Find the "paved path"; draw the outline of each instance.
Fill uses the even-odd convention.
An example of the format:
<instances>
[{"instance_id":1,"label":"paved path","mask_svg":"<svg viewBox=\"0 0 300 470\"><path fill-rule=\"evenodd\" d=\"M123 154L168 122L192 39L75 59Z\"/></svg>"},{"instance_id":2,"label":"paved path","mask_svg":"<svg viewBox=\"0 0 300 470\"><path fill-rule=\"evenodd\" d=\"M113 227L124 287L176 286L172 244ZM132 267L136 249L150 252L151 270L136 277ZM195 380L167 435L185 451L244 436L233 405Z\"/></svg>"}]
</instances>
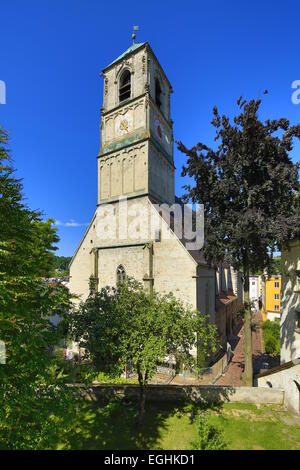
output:
<instances>
[{"instance_id":1,"label":"paved path","mask_svg":"<svg viewBox=\"0 0 300 470\"><path fill-rule=\"evenodd\" d=\"M243 330L243 326L238 333L234 338L235 342L237 343L234 350L234 354L232 359L229 365L225 370L224 374L217 380L216 385L223 385L240 386L242 382L241 381L241 375L243 371L244 367L243 360L244 360L243 351L243 334L244 328Z\"/></svg>"},{"instance_id":2,"label":"paved path","mask_svg":"<svg viewBox=\"0 0 300 470\"><path fill-rule=\"evenodd\" d=\"M237 336L233 337L230 342L234 342L237 343L234 349L234 354L232 360L222 376L218 380L216 384L219 385L224 385L239 386L243 385L241 376L244 369L244 356L243 352L244 336L244 328L242 327ZM263 354L262 345L262 335L261 328L262 318L260 312L254 312L253 317L252 346L253 350L253 367L254 373L258 373L262 366L262 362L270 362L269 357Z\"/></svg>"},{"instance_id":3,"label":"paved path","mask_svg":"<svg viewBox=\"0 0 300 470\"><path fill-rule=\"evenodd\" d=\"M242 326L237 335L231 336L230 343L234 354L232 360L229 365L225 370L225 373L217 380L216 385L240 386L243 385L241 376L244 369L244 356L243 351L244 335L244 329ZM254 373L258 373L262 366L262 362L266 362L266 357L262 352L262 347L261 328L262 318L260 312L255 312L253 316L252 346L253 350L253 363ZM173 378L162 374L158 374L152 379L151 383L160 383L183 384L183 377L179 375ZM210 375L204 376L201 380L194 378L195 379L187 378L185 382L187 384L210 384Z\"/></svg>"},{"instance_id":4,"label":"paved path","mask_svg":"<svg viewBox=\"0 0 300 470\"><path fill-rule=\"evenodd\" d=\"M225 370L224 374L217 380L216 385L235 386L243 386L242 375L244 368L244 356L243 352L244 336L244 329L242 326L238 333L230 338L230 342L233 353L233 357L229 365ZM262 336L262 332L261 328L262 322L262 318L261 313L258 311L253 314L252 321L252 339L253 361L253 371L256 375L263 367L263 363L266 362L269 364L269 368L279 365L279 357L274 358L263 353ZM183 376L179 375L173 377L166 374L159 373L154 376L150 383L159 384L170 384L175 385L184 383ZM210 374L201 376L202 379L187 377L185 381L186 384L210 384Z\"/></svg>"}]
</instances>

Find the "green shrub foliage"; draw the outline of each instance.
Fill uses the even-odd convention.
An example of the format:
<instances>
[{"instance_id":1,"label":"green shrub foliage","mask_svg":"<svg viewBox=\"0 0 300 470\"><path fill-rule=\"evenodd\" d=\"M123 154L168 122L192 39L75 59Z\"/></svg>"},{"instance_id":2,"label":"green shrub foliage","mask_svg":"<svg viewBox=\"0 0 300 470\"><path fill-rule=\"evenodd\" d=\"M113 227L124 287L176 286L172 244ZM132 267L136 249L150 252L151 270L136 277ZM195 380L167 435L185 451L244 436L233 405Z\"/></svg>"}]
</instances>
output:
<instances>
[{"instance_id":1,"label":"green shrub foliage","mask_svg":"<svg viewBox=\"0 0 300 470\"><path fill-rule=\"evenodd\" d=\"M280 325L279 321L272 321L268 320L264 322L262 327L263 331L263 335L265 351L267 354L276 355L280 355Z\"/></svg>"}]
</instances>

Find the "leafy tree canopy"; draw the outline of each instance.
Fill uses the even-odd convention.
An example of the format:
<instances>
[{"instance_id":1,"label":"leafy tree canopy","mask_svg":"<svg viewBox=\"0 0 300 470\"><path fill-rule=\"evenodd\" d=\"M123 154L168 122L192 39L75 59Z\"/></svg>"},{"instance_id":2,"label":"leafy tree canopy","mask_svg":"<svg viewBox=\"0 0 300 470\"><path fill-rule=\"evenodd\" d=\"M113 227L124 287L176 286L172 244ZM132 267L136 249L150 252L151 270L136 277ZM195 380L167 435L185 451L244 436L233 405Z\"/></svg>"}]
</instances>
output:
<instances>
[{"instance_id":1,"label":"leafy tree canopy","mask_svg":"<svg viewBox=\"0 0 300 470\"><path fill-rule=\"evenodd\" d=\"M236 269L242 269L244 274L245 308L245 364L244 379L246 385L252 385L252 369L251 314L249 299L249 273L267 268L271 272L273 251L279 250L284 242L300 234L299 171L299 164L293 164L289 154L293 147L293 138L300 138L300 125L291 126L289 120L285 118L262 121L259 117L260 100L252 100L248 102L240 97L237 102L240 111L231 122L229 117L219 115L218 108L214 106L212 124L216 131L215 137L216 149L200 142L189 150L182 142L178 142L178 147L187 157L182 174L191 178L194 183L184 186L187 191L185 198L204 205L205 229L204 251L207 259L213 266L228 260Z\"/></svg>"},{"instance_id":2,"label":"leafy tree canopy","mask_svg":"<svg viewBox=\"0 0 300 470\"><path fill-rule=\"evenodd\" d=\"M63 286L50 287L42 279L49 276L52 270L55 244L59 240L52 225L52 220L42 221L40 212L29 209L24 203L21 181L15 177L14 171L8 149L8 135L0 126L0 315L0 340L5 343L6 363L0 365L0 446L14 449L29 448L50 448L53 436L57 431L59 422L64 421L69 412L70 393L63 385L62 377L57 374L55 359L48 353L60 341L58 331L48 318L55 313L65 315L70 305L69 294ZM57 414L52 410L55 403Z\"/></svg>"},{"instance_id":3,"label":"leafy tree canopy","mask_svg":"<svg viewBox=\"0 0 300 470\"><path fill-rule=\"evenodd\" d=\"M54 267L54 272L63 276L68 276L69 272L69 264L72 258L71 257L59 256L55 256L54 258L53 269Z\"/></svg>"},{"instance_id":4,"label":"leafy tree canopy","mask_svg":"<svg viewBox=\"0 0 300 470\"><path fill-rule=\"evenodd\" d=\"M98 292L92 292L86 301L80 305L78 311L73 313L71 320L71 327L75 341L79 342L81 347L85 348L93 361L98 367L118 375L123 372L126 364L130 364L137 374L141 389L140 416L143 412L144 402L144 387L153 376L156 371L156 366L168 356L174 356L176 360L184 362L187 367L196 367L195 358L192 354L192 350L201 344L201 350L204 356L209 357L217 348L217 332L215 326L208 323L207 318L200 315L200 313L189 308L171 294L167 295L150 294L139 282L129 278L125 284L119 284L116 288L110 287L103 288Z\"/></svg>"},{"instance_id":5,"label":"leafy tree canopy","mask_svg":"<svg viewBox=\"0 0 300 470\"><path fill-rule=\"evenodd\" d=\"M241 113L234 117L233 124L227 116L219 114L218 109L214 107L212 124L216 130L217 149L214 149L201 142L189 149L179 142L177 148L187 155L187 161L183 169L183 176L188 175L195 182L185 186L187 192L186 197L204 205L205 215L205 250L208 260L215 264L227 259L237 268L245 268L245 263L252 272L270 266L273 251L280 248L283 242L296 235L300 227L299 182L298 178L299 164L293 164L289 154L293 147L293 137L300 138L300 125L291 126L289 121L285 118L261 121L258 115L261 100L246 101L239 97L238 104Z\"/></svg>"}]
</instances>

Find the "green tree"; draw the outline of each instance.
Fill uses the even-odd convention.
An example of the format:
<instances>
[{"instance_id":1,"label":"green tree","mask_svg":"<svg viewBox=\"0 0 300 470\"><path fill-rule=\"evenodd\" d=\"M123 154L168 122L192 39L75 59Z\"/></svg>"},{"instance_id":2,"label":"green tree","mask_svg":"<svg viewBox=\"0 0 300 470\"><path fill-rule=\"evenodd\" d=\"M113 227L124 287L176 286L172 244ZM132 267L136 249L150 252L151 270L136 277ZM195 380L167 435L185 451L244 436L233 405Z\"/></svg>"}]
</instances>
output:
<instances>
[{"instance_id":1,"label":"green tree","mask_svg":"<svg viewBox=\"0 0 300 470\"><path fill-rule=\"evenodd\" d=\"M276 256L278 257L273 257L271 260L268 270L269 273L274 275L277 274L281 274L282 271L281 258L280 256ZM257 269L256 272L253 272L250 274L255 275L262 275L264 274L264 270L262 269Z\"/></svg>"},{"instance_id":2,"label":"green tree","mask_svg":"<svg viewBox=\"0 0 300 470\"><path fill-rule=\"evenodd\" d=\"M209 417L207 411L201 410L197 415L196 419L197 427L197 440L193 441L192 444L193 449L198 450L224 450L228 447L225 440L224 431L219 429L209 422Z\"/></svg>"},{"instance_id":3,"label":"green tree","mask_svg":"<svg viewBox=\"0 0 300 470\"><path fill-rule=\"evenodd\" d=\"M281 261L281 257L274 257L272 261L272 263L270 269L270 273L273 274L281 274L282 270Z\"/></svg>"},{"instance_id":4,"label":"green tree","mask_svg":"<svg viewBox=\"0 0 300 470\"><path fill-rule=\"evenodd\" d=\"M126 364L130 364L133 369L137 374L140 387L139 411L137 417L140 424L145 409L146 393L146 386L155 373L158 363L163 362L166 356L174 356L177 361L182 361L186 367L193 368L197 367L195 359L191 352L197 345L197 341L201 343L203 354L208 357L217 350L217 334L215 326L208 323L207 318L187 307L172 295L159 295L155 292L151 295L141 284L129 278L125 284L119 284L116 288L106 287L97 292L92 291L88 298L71 317L71 330L74 338L88 353L95 365L119 376L124 370Z\"/></svg>"},{"instance_id":5,"label":"green tree","mask_svg":"<svg viewBox=\"0 0 300 470\"><path fill-rule=\"evenodd\" d=\"M71 260L71 257L59 256L55 256L54 259L54 272L60 275L61 276L68 276L69 274L69 264Z\"/></svg>"},{"instance_id":6,"label":"green tree","mask_svg":"<svg viewBox=\"0 0 300 470\"><path fill-rule=\"evenodd\" d=\"M262 325L264 345L265 352L268 354L276 355L280 356L280 322L276 320L274 321L266 320Z\"/></svg>"},{"instance_id":7,"label":"green tree","mask_svg":"<svg viewBox=\"0 0 300 470\"><path fill-rule=\"evenodd\" d=\"M60 420L64 420L68 413L70 392L63 386L63 378L57 373L55 359L49 352L58 342L60 338L57 330L49 319L55 312L64 316L70 305L69 294L63 286L50 287L43 279L50 274L53 264L53 251L58 238L50 220L43 223L40 212L31 210L24 204L21 181L16 178L8 149L8 137L6 132L0 127L0 310L0 340L5 342L6 354L6 364L0 364L0 446L13 449L51 447Z\"/></svg>"},{"instance_id":8,"label":"green tree","mask_svg":"<svg viewBox=\"0 0 300 470\"><path fill-rule=\"evenodd\" d=\"M288 120L284 118L273 120L260 121L258 114L261 100L246 101L238 98L239 114L235 116L232 124L228 116L221 116L215 106L212 123L216 130L216 149L211 148L202 142L189 149L178 141L178 147L188 158L183 170L183 176L187 175L194 180L194 184L185 185L187 192L186 198L204 204L205 226L205 238L204 251L209 262L216 266L225 260L230 262L236 269L242 269L244 274L245 312L244 318L245 332L245 363L244 380L247 385L252 385L253 368L252 363L251 314L249 302L249 272L255 272L259 269L271 268L273 251L280 248L282 243L298 232L300 227L298 164L293 164L289 154L293 147L293 137L300 137L300 125L291 126Z\"/></svg>"}]
</instances>

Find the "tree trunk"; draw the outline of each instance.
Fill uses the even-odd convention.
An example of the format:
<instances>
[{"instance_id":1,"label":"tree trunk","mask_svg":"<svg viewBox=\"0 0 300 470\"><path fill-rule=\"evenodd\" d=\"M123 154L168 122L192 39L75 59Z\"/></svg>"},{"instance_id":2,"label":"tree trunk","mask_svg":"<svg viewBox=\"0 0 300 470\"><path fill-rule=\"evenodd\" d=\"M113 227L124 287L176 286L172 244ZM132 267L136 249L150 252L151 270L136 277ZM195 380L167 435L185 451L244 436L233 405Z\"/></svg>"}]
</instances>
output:
<instances>
[{"instance_id":1,"label":"tree trunk","mask_svg":"<svg viewBox=\"0 0 300 470\"><path fill-rule=\"evenodd\" d=\"M137 420L137 425L139 426L141 425L145 410L146 396L146 389L147 373L145 373L145 377L144 378L142 373L138 373L138 377L140 388L140 393L138 409Z\"/></svg>"},{"instance_id":2,"label":"tree trunk","mask_svg":"<svg viewBox=\"0 0 300 470\"><path fill-rule=\"evenodd\" d=\"M249 386L253 386L253 373L252 350L252 341L251 318L251 308L249 298L249 268L246 267L244 270L244 304L245 308L244 325L244 360L245 366L243 374L243 379L244 385Z\"/></svg>"}]
</instances>

